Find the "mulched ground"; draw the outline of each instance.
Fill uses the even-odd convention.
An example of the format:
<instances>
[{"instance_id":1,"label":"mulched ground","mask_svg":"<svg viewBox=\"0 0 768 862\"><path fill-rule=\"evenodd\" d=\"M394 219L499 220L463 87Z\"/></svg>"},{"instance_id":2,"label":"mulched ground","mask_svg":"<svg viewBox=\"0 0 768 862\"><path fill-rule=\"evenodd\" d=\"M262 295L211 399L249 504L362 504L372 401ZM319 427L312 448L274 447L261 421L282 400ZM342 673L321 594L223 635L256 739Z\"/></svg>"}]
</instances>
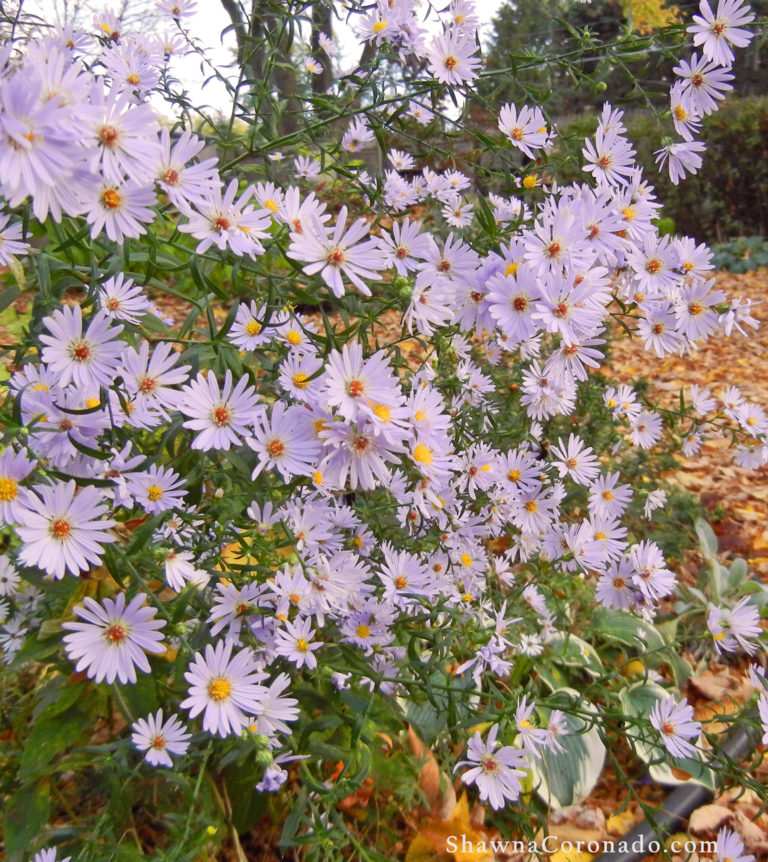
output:
<instances>
[{"instance_id":1,"label":"mulched ground","mask_svg":"<svg viewBox=\"0 0 768 862\"><path fill-rule=\"evenodd\" d=\"M768 270L743 274L719 273L716 283L730 296L740 295L762 303L754 308L753 314L762 324L757 331L750 330L748 339L735 332L729 339L709 340L697 352L685 357L668 357L660 360L644 351L639 351L634 340L623 339L615 342L612 357L605 372L627 384L640 375L652 381L651 393L663 404L676 404L680 387L692 383L706 386L715 393L730 385L738 386L746 397L768 408L768 301ZM752 472L734 464L727 439L707 441L697 456L682 460L680 468L664 477L699 496L706 508L713 512L719 508L725 512L725 516L711 521L720 540L721 551L747 558L750 568L768 581L768 466Z\"/></svg>"}]
</instances>

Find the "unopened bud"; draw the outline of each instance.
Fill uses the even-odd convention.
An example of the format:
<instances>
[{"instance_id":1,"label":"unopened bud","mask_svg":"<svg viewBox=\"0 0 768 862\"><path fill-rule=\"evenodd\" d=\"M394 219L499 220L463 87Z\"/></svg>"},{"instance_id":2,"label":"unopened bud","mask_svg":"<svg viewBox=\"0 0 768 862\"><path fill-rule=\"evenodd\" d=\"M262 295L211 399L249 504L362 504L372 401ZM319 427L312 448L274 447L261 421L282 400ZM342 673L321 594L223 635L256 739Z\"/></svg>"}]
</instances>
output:
<instances>
[{"instance_id":1,"label":"unopened bud","mask_svg":"<svg viewBox=\"0 0 768 862\"><path fill-rule=\"evenodd\" d=\"M270 749L260 749L255 756L255 763L265 768L271 765L274 760L274 755Z\"/></svg>"}]
</instances>

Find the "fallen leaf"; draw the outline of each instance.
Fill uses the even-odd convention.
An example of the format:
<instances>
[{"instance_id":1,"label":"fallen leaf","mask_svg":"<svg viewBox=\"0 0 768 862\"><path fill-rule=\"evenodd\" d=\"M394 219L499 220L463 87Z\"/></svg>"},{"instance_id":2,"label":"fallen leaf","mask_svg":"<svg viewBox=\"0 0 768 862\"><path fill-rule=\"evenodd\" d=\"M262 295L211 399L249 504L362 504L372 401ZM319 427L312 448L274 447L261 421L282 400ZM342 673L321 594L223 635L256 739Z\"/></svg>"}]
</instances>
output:
<instances>
[{"instance_id":1,"label":"fallen leaf","mask_svg":"<svg viewBox=\"0 0 768 862\"><path fill-rule=\"evenodd\" d=\"M717 831L721 826L730 824L734 815L729 809L717 804L708 804L697 809L690 815L688 829L691 834L698 837L710 834Z\"/></svg>"}]
</instances>

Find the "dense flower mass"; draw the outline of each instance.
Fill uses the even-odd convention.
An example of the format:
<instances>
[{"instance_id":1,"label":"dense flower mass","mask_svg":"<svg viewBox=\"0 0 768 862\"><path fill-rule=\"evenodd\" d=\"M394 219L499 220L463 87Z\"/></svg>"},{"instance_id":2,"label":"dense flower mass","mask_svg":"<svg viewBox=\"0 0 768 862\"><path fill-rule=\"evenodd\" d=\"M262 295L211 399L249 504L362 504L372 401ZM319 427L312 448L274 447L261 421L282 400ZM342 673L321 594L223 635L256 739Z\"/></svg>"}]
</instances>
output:
<instances>
[{"instance_id":1,"label":"dense flower mass","mask_svg":"<svg viewBox=\"0 0 768 862\"><path fill-rule=\"evenodd\" d=\"M533 788L546 799L556 759L605 756L605 704L644 703L636 718L654 738L654 757L697 758L701 724L672 685L693 671L669 640L708 633L696 649L754 655L761 646L764 589L736 567L722 576L711 551L713 595L677 576L661 526L672 489L656 479L655 456L694 455L704 443L735 442L736 462L754 469L768 465L768 413L736 387L688 386L672 406L654 404L646 387L606 382L606 357L621 328L641 353L660 358L692 354L707 340L749 336L757 324L750 301L728 297L713 274L712 252L694 238L659 235L660 200L639 164L619 107L604 105L594 134L580 145L580 182L553 181L557 127L540 104L506 103L477 134L491 166L481 186L468 160L433 162L416 143L431 125L453 128L440 95L470 99L481 68L476 10L470 0L453 0L430 32L413 1L377 2L355 13L366 54L381 52L405 84L349 100L357 71L323 97L347 105L334 119L319 102L312 135L282 134L279 151L264 137L275 118L230 124L221 162L174 87L170 58L189 43L190 0L159 0L159 13L174 26L159 42L124 35L115 14L97 15L95 35L56 28L0 64L0 265L38 291L4 387L0 490L0 647L7 666L41 659L88 691L114 737L98 755L139 770L191 763L194 793L218 797L233 835L250 792L294 792L302 840L337 823L340 801L362 785L372 758L406 726L428 737L443 767L498 812ZM698 50L678 60L670 93L670 131L655 156L677 184L707 159L700 123L732 89L734 51L750 42L753 16L742 0L703 1L688 30ZM575 702L572 687L607 676L599 652L619 667L631 649L648 659L648 678L631 683L615 674L595 702ZM320 78L334 43L323 33L302 67ZM679 600L692 630L668 636L670 608ZM722 853L740 854L727 831L718 838ZM758 711L768 729L768 698L761 688ZM381 145L378 173L366 153ZM163 95L179 123L160 114Z\"/></svg>"}]
</instances>

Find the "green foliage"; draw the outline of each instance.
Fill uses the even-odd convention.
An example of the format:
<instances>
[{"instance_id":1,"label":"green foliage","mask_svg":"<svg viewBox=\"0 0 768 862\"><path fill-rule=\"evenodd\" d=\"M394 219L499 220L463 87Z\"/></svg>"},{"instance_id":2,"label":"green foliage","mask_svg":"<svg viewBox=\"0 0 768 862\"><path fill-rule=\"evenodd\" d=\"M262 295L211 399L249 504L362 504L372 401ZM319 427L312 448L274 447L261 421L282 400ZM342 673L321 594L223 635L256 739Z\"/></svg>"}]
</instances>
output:
<instances>
[{"instance_id":1,"label":"green foliage","mask_svg":"<svg viewBox=\"0 0 768 862\"><path fill-rule=\"evenodd\" d=\"M722 243L718 243L712 246L713 256L713 262L717 270L726 270L736 273L743 273L763 268L768 268L768 241L763 237L757 236L741 237L734 240Z\"/></svg>"},{"instance_id":2,"label":"green foliage","mask_svg":"<svg viewBox=\"0 0 768 862\"><path fill-rule=\"evenodd\" d=\"M637 148L639 160L652 180L664 205L663 217L674 220L677 232L710 242L730 237L768 235L768 97L740 98L730 97L718 112L704 119L701 137L707 144L703 166L698 174L687 177L685 182L678 185L672 184L667 173L658 171L653 153L660 148L667 127L646 111L626 115L627 136ZM594 132L595 120L593 116L584 116L562 123L558 129L562 139L560 146L561 152L572 151L583 144L583 138ZM765 249L743 241L729 252L746 260L755 253L763 266ZM563 172L571 181L580 175L576 165L564 166ZM733 271L747 271L739 267Z\"/></svg>"}]
</instances>

